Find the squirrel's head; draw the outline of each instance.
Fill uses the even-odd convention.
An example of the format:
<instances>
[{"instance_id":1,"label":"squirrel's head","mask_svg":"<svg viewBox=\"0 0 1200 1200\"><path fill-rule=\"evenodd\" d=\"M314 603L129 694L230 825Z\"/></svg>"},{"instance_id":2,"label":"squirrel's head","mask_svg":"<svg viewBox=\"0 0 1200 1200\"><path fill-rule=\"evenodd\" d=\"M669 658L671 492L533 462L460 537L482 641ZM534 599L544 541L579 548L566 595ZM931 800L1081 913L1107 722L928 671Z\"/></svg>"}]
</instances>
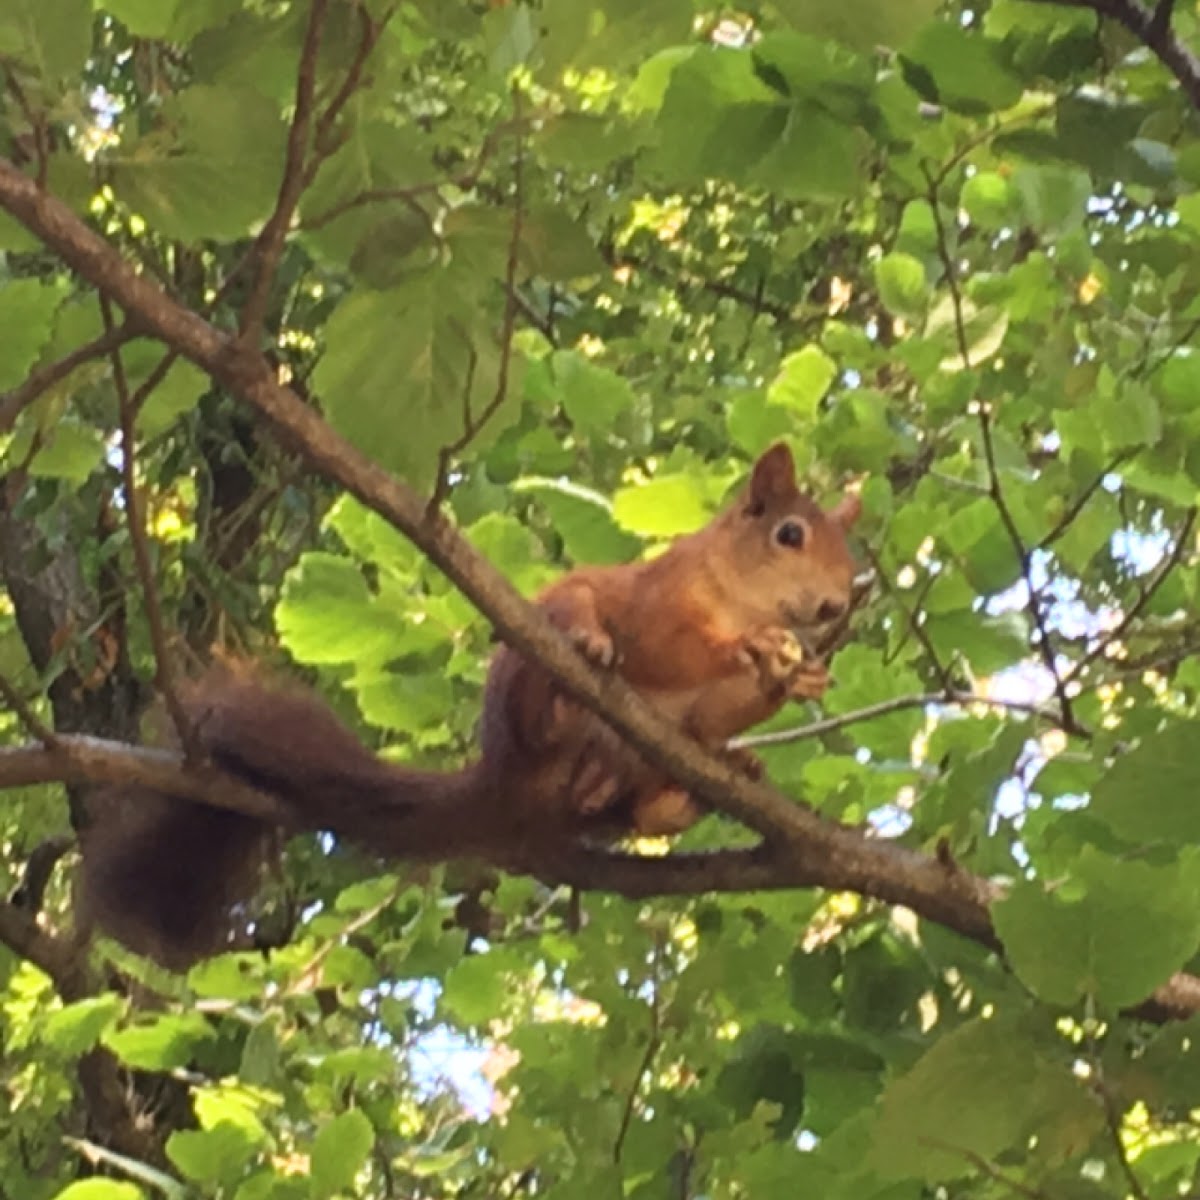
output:
<instances>
[{"instance_id":1,"label":"squirrel's head","mask_svg":"<svg viewBox=\"0 0 1200 1200\"><path fill-rule=\"evenodd\" d=\"M832 509L824 510L797 486L793 456L785 444L772 445L756 462L748 485L729 517L735 533L733 540L740 588L762 609L761 619L801 630L816 629L836 621L849 609L856 567L845 536L861 514L860 497L848 493Z\"/></svg>"}]
</instances>

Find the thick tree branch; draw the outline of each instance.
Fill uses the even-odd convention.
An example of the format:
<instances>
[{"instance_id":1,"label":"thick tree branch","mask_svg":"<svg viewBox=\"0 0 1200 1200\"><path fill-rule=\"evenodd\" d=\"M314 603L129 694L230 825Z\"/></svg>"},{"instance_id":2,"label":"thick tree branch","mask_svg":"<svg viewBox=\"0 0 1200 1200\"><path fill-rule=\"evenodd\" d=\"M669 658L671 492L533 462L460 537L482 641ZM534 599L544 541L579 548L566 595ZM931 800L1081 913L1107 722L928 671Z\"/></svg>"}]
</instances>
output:
<instances>
[{"instance_id":1,"label":"thick tree branch","mask_svg":"<svg viewBox=\"0 0 1200 1200\"><path fill-rule=\"evenodd\" d=\"M804 836L795 836L746 848L649 856L579 845L556 846L552 858L529 859L520 865L544 882L618 894L628 898L819 887L852 892L913 909L919 915L994 950L1001 949L988 916L990 905L1005 894L1002 886L896 844L821 819L799 807L796 811L827 827L836 841L857 843L859 861L841 844L833 861L812 852ZM40 783L85 782L134 786L230 810L286 827L292 814L285 804L217 768L188 766L177 753L77 735L59 735L56 750L33 746L0 749L0 790ZM26 913L11 905L0 907L0 941L31 958L61 984L73 985L71 948L44 934ZM1200 1012L1200 978L1179 972L1132 1013L1150 1020L1182 1019ZM425 857L454 858L462 840L459 830L446 828L443 848L424 846ZM395 841L407 818L403 810L396 813L387 840Z\"/></svg>"},{"instance_id":2,"label":"thick tree branch","mask_svg":"<svg viewBox=\"0 0 1200 1200\"><path fill-rule=\"evenodd\" d=\"M280 825L288 825L290 811L280 801L211 766L185 768L180 756L172 751L132 746L120 742L83 735L58 734L53 750L42 746L0 747L0 790L56 782L134 786L227 809Z\"/></svg>"},{"instance_id":3,"label":"thick tree branch","mask_svg":"<svg viewBox=\"0 0 1200 1200\"><path fill-rule=\"evenodd\" d=\"M595 672L499 572L478 554L441 513L429 513L425 500L340 436L280 380L264 356L227 336L165 294L157 283L140 274L71 211L6 160L0 159L0 204L91 285L107 295L173 349L199 366L250 408L317 473L340 486L403 532L493 623L506 642L543 665L590 710L600 715L656 766L668 773L701 799L764 835L769 846L748 854L767 857L770 867L748 886L816 886L849 891L903 907L991 947L997 944L988 909L999 893L994 883L944 862L823 817L766 786L748 780L698 747L616 676ZM65 761L40 748L0 754L0 781L10 785L55 777L88 778L95 769L114 782L135 752L147 783L161 791L207 800L199 773L188 773L188 787L170 765L179 759L163 752L118 750L89 739L70 739L72 750ZM1156 1001L1167 1013L1200 1011L1200 980L1184 976L1182 985L1173 981ZM261 819L287 824L278 804L243 786L236 793L249 797ZM682 869L670 858L635 860L621 870L668 873ZM222 781L220 802L229 808L235 789ZM569 856L563 871L583 868L584 859Z\"/></svg>"}]
</instances>

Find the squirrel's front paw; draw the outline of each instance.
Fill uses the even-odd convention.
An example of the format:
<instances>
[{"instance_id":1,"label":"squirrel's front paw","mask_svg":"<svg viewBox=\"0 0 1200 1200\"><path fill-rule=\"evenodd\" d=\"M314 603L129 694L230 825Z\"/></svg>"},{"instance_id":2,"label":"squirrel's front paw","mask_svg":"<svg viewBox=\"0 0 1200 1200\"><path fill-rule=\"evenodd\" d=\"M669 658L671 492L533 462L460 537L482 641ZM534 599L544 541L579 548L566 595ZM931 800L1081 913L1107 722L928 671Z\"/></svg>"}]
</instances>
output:
<instances>
[{"instance_id":1,"label":"squirrel's front paw","mask_svg":"<svg viewBox=\"0 0 1200 1200\"><path fill-rule=\"evenodd\" d=\"M616 648L612 637L602 629L592 626L574 626L567 631L568 638L586 661L595 666L603 668L609 668L615 665L617 657Z\"/></svg>"},{"instance_id":2,"label":"squirrel's front paw","mask_svg":"<svg viewBox=\"0 0 1200 1200\"><path fill-rule=\"evenodd\" d=\"M804 669L805 651L800 641L791 631L781 627L768 627L748 635L743 639L741 651L744 660L756 671L765 696L776 698L790 694L793 682Z\"/></svg>"},{"instance_id":3,"label":"squirrel's front paw","mask_svg":"<svg viewBox=\"0 0 1200 1200\"><path fill-rule=\"evenodd\" d=\"M824 664L813 662L804 665L791 681L788 687L788 697L793 699L814 700L822 698L832 681L828 671Z\"/></svg>"}]
</instances>

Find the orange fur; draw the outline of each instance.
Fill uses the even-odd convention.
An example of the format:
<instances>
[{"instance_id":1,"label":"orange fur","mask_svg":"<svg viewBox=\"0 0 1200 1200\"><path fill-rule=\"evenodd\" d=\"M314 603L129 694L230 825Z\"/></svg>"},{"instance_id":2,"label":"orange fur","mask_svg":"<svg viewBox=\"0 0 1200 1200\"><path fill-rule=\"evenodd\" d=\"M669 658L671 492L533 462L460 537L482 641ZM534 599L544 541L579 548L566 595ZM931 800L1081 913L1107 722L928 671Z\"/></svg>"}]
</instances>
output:
<instances>
[{"instance_id":1,"label":"orange fur","mask_svg":"<svg viewBox=\"0 0 1200 1200\"><path fill-rule=\"evenodd\" d=\"M253 672L223 664L186 689L182 698L200 746L218 765L281 797L299 829L329 829L387 857L485 856L519 865L532 852L573 837L677 833L702 814L687 793L651 767L599 719L574 702L541 667L503 646L494 657L485 692L480 759L457 773L419 772L378 760L313 694L266 683ZM775 713L787 700L820 696L828 677L795 637L838 618L850 603L854 565L845 537L859 512L851 496L827 514L797 489L790 451L778 444L757 460L748 487L729 510L652 561L572 571L543 592L536 603L593 664L620 673L636 691L702 744L718 752L731 737ZM81 909L134 948L177 966L219 947L257 879L255 866L270 847L269 830L254 820L169 797L111 796L113 819L94 822L82 839ZM737 763L753 773L756 763L740 754Z\"/></svg>"}]
</instances>

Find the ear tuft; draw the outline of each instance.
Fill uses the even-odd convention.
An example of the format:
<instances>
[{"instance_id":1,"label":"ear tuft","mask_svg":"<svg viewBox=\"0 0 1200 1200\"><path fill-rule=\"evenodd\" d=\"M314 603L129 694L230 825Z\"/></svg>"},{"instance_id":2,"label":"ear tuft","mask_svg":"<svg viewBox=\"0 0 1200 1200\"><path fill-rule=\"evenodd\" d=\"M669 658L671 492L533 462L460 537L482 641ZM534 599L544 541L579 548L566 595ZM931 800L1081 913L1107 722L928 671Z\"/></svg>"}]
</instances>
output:
<instances>
[{"instance_id":1,"label":"ear tuft","mask_svg":"<svg viewBox=\"0 0 1200 1200\"><path fill-rule=\"evenodd\" d=\"M828 512L828 517L844 530L849 530L858 520L862 511L862 500L858 493L846 492L841 500Z\"/></svg>"},{"instance_id":2,"label":"ear tuft","mask_svg":"<svg viewBox=\"0 0 1200 1200\"><path fill-rule=\"evenodd\" d=\"M763 508L772 502L790 498L796 494L795 465L791 451L785 443L776 443L761 455L754 465L749 488L750 504L754 506Z\"/></svg>"}]
</instances>

